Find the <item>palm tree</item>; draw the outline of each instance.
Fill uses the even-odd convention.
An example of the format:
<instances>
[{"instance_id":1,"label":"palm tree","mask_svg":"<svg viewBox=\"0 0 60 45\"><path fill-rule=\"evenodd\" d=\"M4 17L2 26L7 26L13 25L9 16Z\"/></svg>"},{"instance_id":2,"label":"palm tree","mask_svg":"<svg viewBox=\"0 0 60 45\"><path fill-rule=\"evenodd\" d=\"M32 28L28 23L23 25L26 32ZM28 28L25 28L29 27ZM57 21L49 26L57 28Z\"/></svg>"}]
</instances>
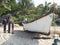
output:
<instances>
[{"instance_id":1,"label":"palm tree","mask_svg":"<svg viewBox=\"0 0 60 45\"><path fill-rule=\"evenodd\" d=\"M37 13L40 15L47 13L49 11L50 7L49 7L51 3L49 2L50 3L45 2L45 5L41 4L38 6L37 7Z\"/></svg>"},{"instance_id":2,"label":"palm tree","mask_svg":"<svg viewBox=\"0 0 60 45\"><path fill-rule=\"evenodd\" d=\"M20 8L21 11L19 11L23 14L25 14L29 13L29 10L34 6L32 2L32 0L19 0L19 4Z\"/></svg>"},{"instance_id":3,"label":"palm tree","mask_svg":"<svg viewBox=\"0 0 60 45\"><path fill-rule=\"evenodd\" d=\"M51 3L49 3L51 2L47 3L47 0L45 3L44 10L46 14L48 12L50 8L49 7Z\"/></svg>"}]
</instances>

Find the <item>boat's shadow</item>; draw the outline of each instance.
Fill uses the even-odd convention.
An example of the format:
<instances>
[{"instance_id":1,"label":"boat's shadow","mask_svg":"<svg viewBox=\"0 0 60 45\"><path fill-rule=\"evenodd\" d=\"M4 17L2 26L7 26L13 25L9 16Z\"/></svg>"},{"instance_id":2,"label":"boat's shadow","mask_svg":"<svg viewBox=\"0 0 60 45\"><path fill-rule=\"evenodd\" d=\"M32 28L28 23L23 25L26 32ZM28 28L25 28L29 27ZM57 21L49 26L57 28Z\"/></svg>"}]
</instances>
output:
<instances>
[{"instance_id":1,"label":"boat's shadow","mask_svg":"<svg viewBox=\"0 0 60 45\"><path fill-rule=\"evenodd\" d=\"M15 29L14 34L11 35L8 40L7 40L2 44L0 45L39 45L39 43L38 39L32 39L33 36L37 34L35 33L29 33L24 31L16 30Z\"/></svg>"},{"instance_id":2,"label":"boat's shadow","mask_svg":"<svg viewBox=\"0 0 60 45\"><path fill-rule=\"evenodd\" d=\"M23 31L18 30L18 32L16 29L15 33L15 37L16 36L29 39L33 38L35 36L40 36L38 35L40 34L31 32Z\"/></svg>"}]
</instances>

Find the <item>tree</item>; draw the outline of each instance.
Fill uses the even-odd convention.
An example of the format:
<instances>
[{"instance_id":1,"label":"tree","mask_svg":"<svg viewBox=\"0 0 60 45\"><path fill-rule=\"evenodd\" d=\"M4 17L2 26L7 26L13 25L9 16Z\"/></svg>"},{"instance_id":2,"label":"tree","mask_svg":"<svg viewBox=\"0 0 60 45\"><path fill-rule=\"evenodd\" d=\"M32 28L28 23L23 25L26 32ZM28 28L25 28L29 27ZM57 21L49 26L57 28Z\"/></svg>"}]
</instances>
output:
<instances>
[{"instance_id":1,"label":"tree","mask_svg":"<svg viewBox=\"0 0 60 45\"><path fill-rule=\"evenodd\" d=\"M44 8L43 4L39 4L41 5L37 6L36 11L37 15L41 15L45 12L43 12Z\"/></svg>"},{"instance_id":2,"label":"tree","mask_svg":"<svg viewBox=\"0 0 60 45\"><path fill-rule=\"evenodd\" d=\"M48 4L47 2L46 0L44 8L45 14L49 9L49 7L51 3L49 2Z\"/></svg>"},{"instance_id":3,"label":"tree","mask_svg":"<svg viewBox=\"0 0 60 45\"><path fill-rule=\"evenodd\" d=\"M52 3L48 2L50 3L45 2L45 5L41 4L37 6L36 11L37 15L42 15L48 12L50 8L50 4Z\"/></svg>"},{"instance_id":4,"label":"tree","mask_svg":"<svg viewBox=\"0 0 60 45\"><path fill-rule=\"evenodd\" d=\"M25 15L30 13L30 11L29 10L34 6L32 2L32 0L19 0L19 5L20 11L19 9L20 13L21 14Z\"/></svg>"},{"instance_id":5,"label":"tree","mask_svg":"<svg viewBox=\"0 0 60 45\"><path fill-rule=\"evenodd\" d=\"M10 0L0 0L0 9L1 11L0 11L0 15L1 15L6 12L7 10L11 11L11 6L9 5ZM1 9L2 9L2 10Z\"/></svg>"}]
</instances>

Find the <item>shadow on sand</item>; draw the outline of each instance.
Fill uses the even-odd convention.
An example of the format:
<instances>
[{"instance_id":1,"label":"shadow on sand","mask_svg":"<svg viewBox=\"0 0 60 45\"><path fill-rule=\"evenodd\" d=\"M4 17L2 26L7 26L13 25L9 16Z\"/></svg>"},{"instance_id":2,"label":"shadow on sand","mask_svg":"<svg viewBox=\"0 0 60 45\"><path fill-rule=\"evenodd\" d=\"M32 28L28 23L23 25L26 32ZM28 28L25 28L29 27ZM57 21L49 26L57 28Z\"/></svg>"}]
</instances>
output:
<instances>
[{"instance_id":1,"label":"shadow on sand","mask_svg":"<svg viewBox=\"0 0 60 45\"><path fill-rule=\"evenodd\" d=\"M11 35L8 40L7 40L1 45L39 45L39 43L38 39L33 39L31 38L37 34L35 33L28 33L23 31L17 30L16 31L15 29L14 34Z\"/></svg>"}]
</instances>

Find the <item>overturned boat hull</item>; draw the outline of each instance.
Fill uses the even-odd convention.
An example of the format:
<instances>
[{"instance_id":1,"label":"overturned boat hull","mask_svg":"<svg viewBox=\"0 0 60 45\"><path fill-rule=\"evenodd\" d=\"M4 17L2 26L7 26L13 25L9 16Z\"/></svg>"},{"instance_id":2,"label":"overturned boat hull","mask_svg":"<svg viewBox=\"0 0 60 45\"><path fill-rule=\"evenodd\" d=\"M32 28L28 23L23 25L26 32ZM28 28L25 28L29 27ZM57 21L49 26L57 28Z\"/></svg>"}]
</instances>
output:
<instances>
[{"instance_id":1,"label":"overturned boat hull","mask_svg":"<svg viewBox=\"0 0 60 45\"><path fill-rule=\"evenodd\" d=\"M50 30L51 23L53 18L53 13L50 14L37 20L33 22L25 24L24 22L23 25L24 30L30 31L33 32L39 32L48 34Z\"/></svg>"}]
</instances>

